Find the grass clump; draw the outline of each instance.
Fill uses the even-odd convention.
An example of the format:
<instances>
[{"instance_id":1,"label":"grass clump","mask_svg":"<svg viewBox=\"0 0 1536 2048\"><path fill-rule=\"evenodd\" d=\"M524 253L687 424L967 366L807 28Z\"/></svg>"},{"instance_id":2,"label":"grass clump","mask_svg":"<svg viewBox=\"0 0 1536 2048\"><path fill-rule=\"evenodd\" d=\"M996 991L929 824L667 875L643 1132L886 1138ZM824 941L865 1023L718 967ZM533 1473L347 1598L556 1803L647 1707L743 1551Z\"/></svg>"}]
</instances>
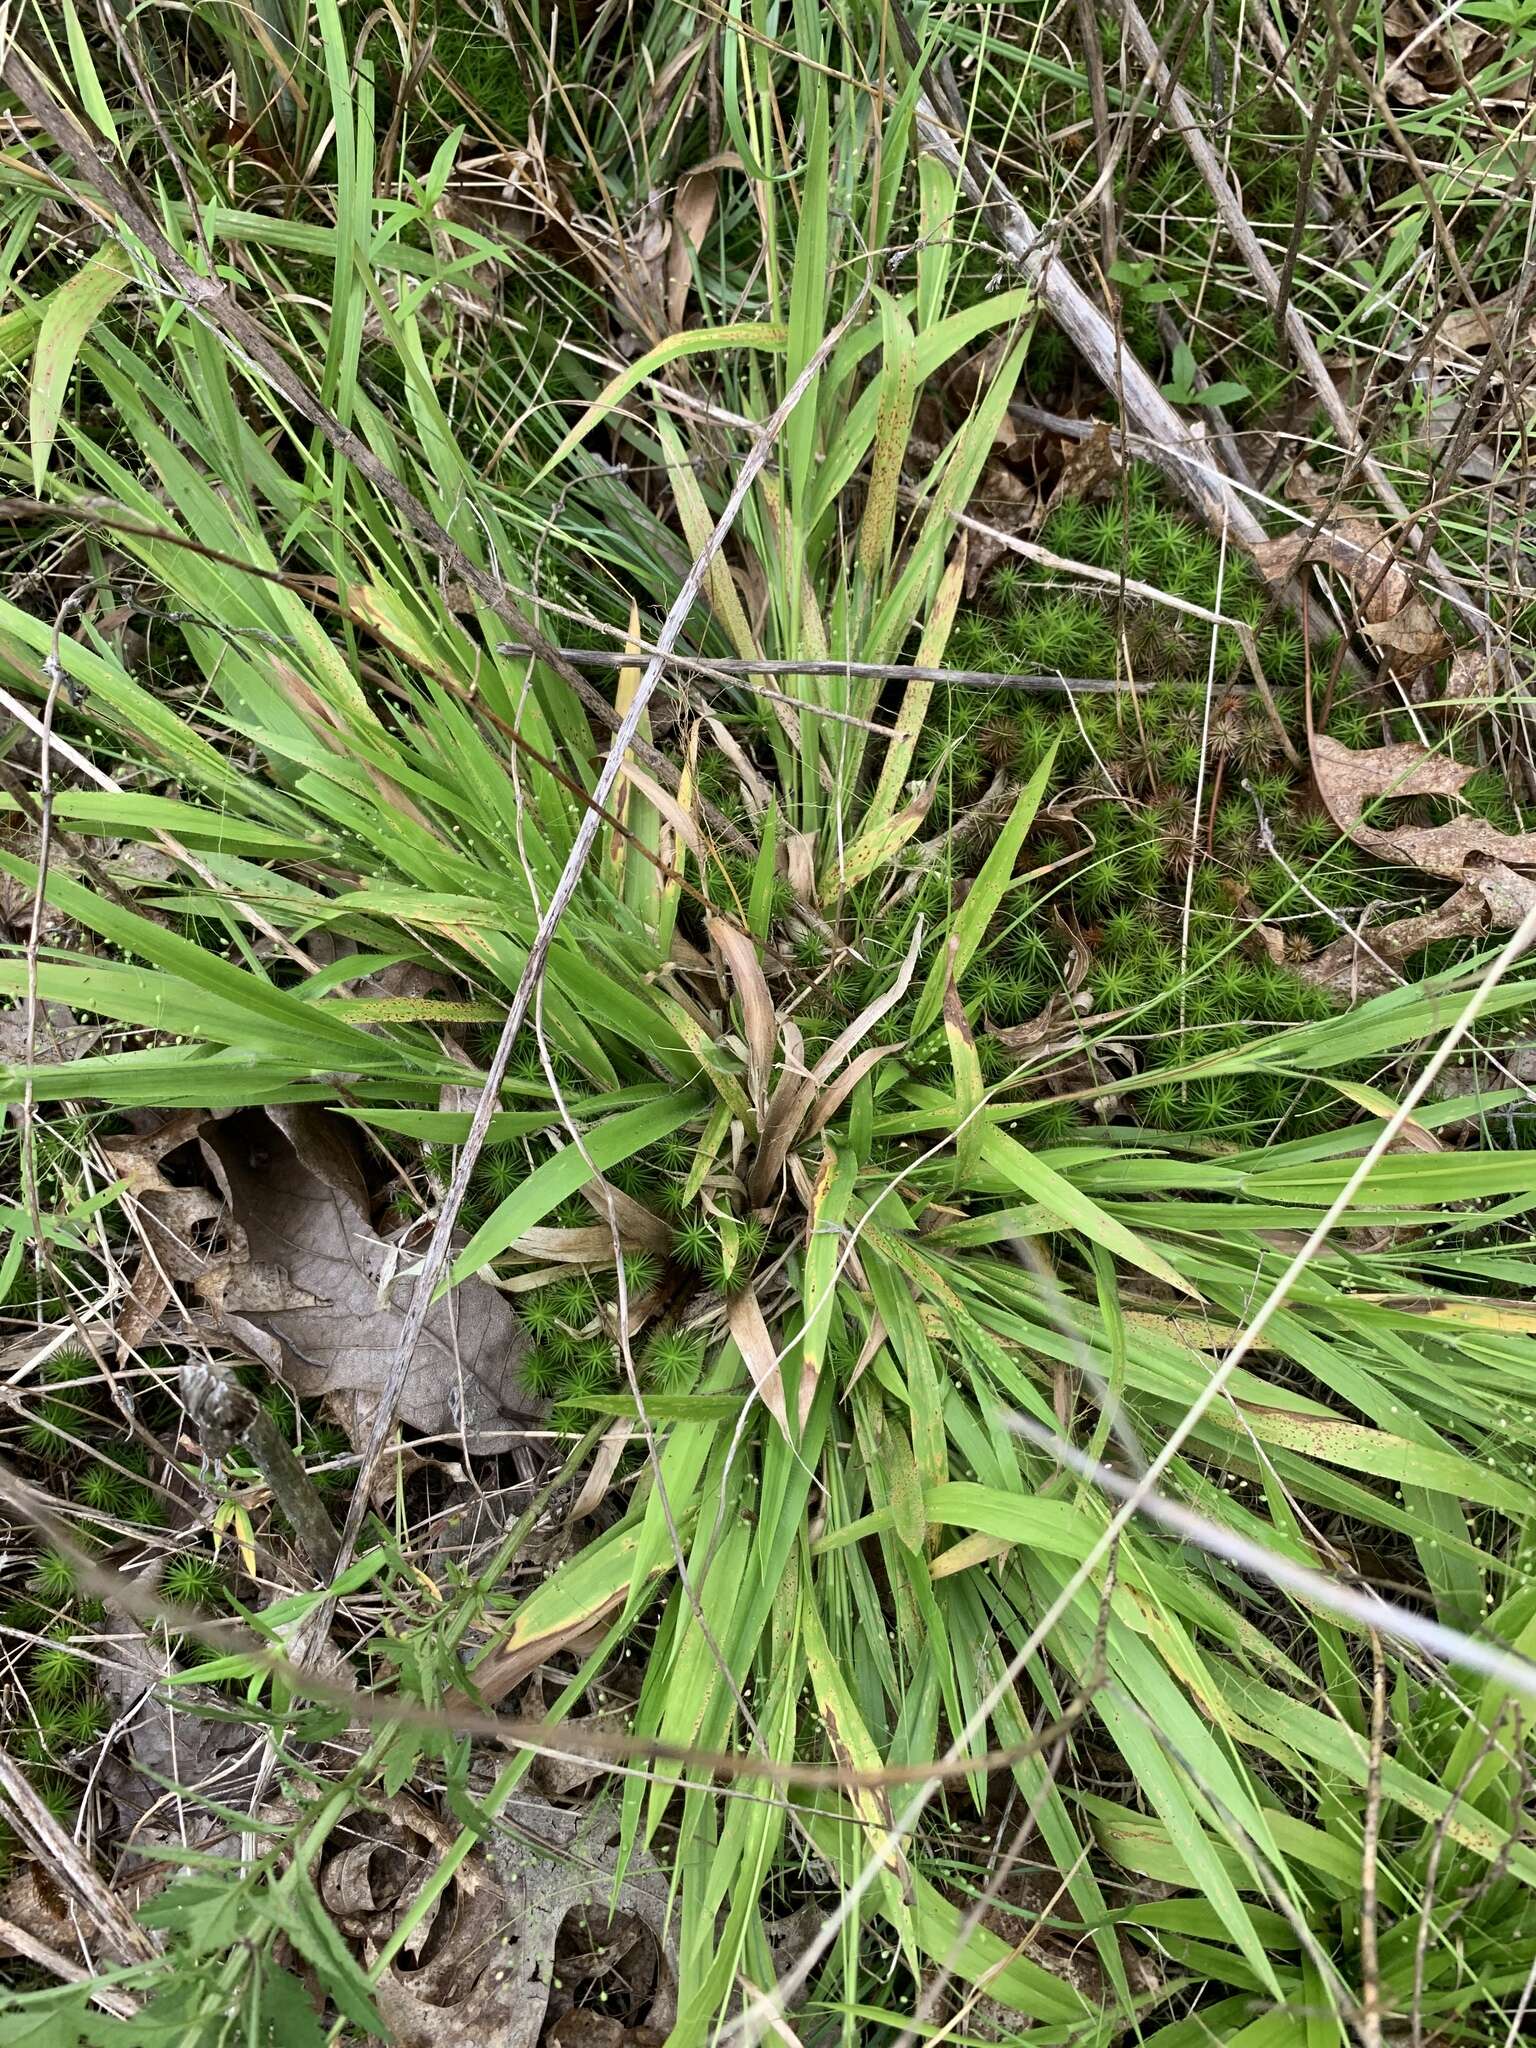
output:
<instances>
[{"instance_id":1,"label":"grass clump","mask_svg":"<svg viewBox=\"0 0 1536 2048\"><path fill-rule=\"evenodd\" d=\"M660 1866L671 2039L708 2042L779 1969L785 1929L838 1919L782 2023L807 2044L990 2033L1082 2048L1371 2037L1482 2044L1510 2033L1536 1931L1527 1704L1476 1648L1525 1652L1534 1611L1528 1120L1514 1065L1536 996L1518 964L1489 987L1465 1056L1387 1140L1388 1119L1484 973L1474 932L1362 996L1308 973L1341 931L1409 915L1425 880L1340 836L1307 766L1316 732L1363 749L1414 729L1475 773L1463 813L1525 829L1514 727L1398 676L1330 570L1336 641L1191 516L1136 455L1058 492L1076 420L1129 428L918 126L900 36L870 11L536 10L515 42L492 10L432 8L378 30L327 4L257 30L233 9L42 38L49 89L80 106L161 227L124 206L62 121L9 108L28 153L0 175L10 469L34 498L0 610L5 688L58 743L47 790L29 738L6 768L63 835L46 859L13 792L0 860L40 936L9 961L11 995L89 1015L90 1052L2 1070L7 1099L47 1127L39 1236L6 1270L13 1331L61 1328L106 1212L90 1118L303 1110L363 1140L391 1282L421 1273L509 1007L527 1006L445 1277L508 1290L529 1339L515 1445L387 1443L339 1590L282 1582L255 1468L232 1453L208 1523L175 1408L134 1376L136 1453L89 1357L63 1348L16 1382L10 1449L106 1564L144 1552L192 1638L237 1595L250 1639L175 1654L268 1742L272 1798L238 1858L157 1842L189 1866L144 1913L163 1941L113 1981L168 2041L379 2034L393 1962L342 1899L381 1814L427 1813L433 1851L386 1938L409 1956L453 1924L449 1887L535 1794L531 1751L491 1755L465 1705L626 1732L606 1820L604 1896ZM1103 39L1117 154L1095 166L1097 89L1075 16L1032 0L927 23L967 100L957 130L1017 185L1216 464L1231 428L1291 452L1313 434L1294 364L1175 129ZM1311 28L1280 47L1225 3L1195 24L1153 23L1268 246L1288 250L1294 307L1367 404L1426 334L1399 328L1445 235L1402 236L1378 106ZM35 1787L108 1872L120 1851L83 1758L110 1725L75 1565L25 1538L6 1712ZM280 1387L268 1412L326 1484L352 1485L351 1435ZM5 2022L115 2038L78 1989L15 1984ZM1356 166L1323 215L1299 168L1310 107ZM1119 1479L1156 1461L1158 1491L1211 1548L1140 1512L1111 1533ZM1026 551L987 567L974 529L1007 472ZM1352 1611L1266 1574L1265 1553L1395 1604ZM1380 398L1394 469L1429 483L1397 397ZM245 146L183 147L197 109L229 104ZM1443 478L1450 508L1434 543L1464 564L1474 522ZM1355 451L1319 440L1314 473L1356 486ZM300 1651L367 1712L303 1692ZM575 1963L552 1937L537 1974L574 1998ZM931 682L946 665L1043 687ZM622 2030L652 2024L627 1974ZM179 102L148 120L140 77Z\"/></svg>"}]
</instances>

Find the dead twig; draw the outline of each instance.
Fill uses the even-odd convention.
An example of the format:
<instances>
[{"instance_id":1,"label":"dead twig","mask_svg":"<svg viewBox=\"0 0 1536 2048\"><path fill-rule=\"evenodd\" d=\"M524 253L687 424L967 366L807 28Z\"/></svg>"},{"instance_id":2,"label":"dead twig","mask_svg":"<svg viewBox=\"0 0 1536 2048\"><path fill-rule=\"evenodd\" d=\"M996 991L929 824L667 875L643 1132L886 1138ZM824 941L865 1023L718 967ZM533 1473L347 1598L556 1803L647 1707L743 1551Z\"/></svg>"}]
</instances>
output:
<instances>
[{"instance_id":1,"label":"dead twig","mask_svg":"<svg viewBox=\"0 0 1536 2048\"><path fill-rule=\"evenodd\" d=\"M323 1582L332 1577L339 1548L338 1535L314 1484L266 1409L249 1391L216 1366L190 1362L181 1367L180 1384L183 1401L211 1457L221 1457L237 1444L245 1447L259 1467L317 1577Z\"/></svg>"},{"instance_id":2,"label":"dead twig","mask_svg":"<svg viewBox=\"0 0 1536 2048\"><path fill-rule=\"evenodd\" d=\"M56 1881L61 1883L114 1959L125 1964L148 1962L156 1956L154 1944L99 1875L81 1849L50 1812L19 1765L0 1746L0 1812L43 1861Z\"/></svg>"},{"instance_id":3,"label":"dead twig","mask_svg":"<svg viewBox=\"0 0 1536 2048\"><path fill-rule=\"evenodd\" d=\"M953 688L987 687L1037 693L1114 693L1138 687L1113 678L1023 674L832 659L774 659L750 660L672 655L667 656L668 665L726 679L774 675L927 682ZM634 665L645 649L633 654L561 647L563 658L592 669L615 670ZM518 643L501 643L498 652L523 655L533 650ZM838 713L817 705L817 717L836 720ZM872 727L869 720L848 721L889 734L890 728Z\"/></svg>"},{"instance_id":4,"label":"dead twig","mask_svg":"<svg viewBox=\"0 0 1536 2048\"><path fill-rule=\"evenodd\" d=\"M90 1999L105 2011L118 2018L133 2019L140 2011L139 2002L128 1994L96 1980L92 1973L11 1919L0 1917L0 1942L15 1953L26 1958L64 1983L88 1986Z\"/></svg>"},{"instance_id":5,"label":"dead twig","mask_svg":"<svg viewBox=\"0 0 1536 2048\"><path fill-rule=\"evenodd\" d=\"M1147 22L1133 0L1114 0L1131 46L1153 81L1171 126L1179 134L1206 183L1223 224L1260 287L1272 312L1283 321L1285 336L1336 432L1390 516L1418 537L1412 513L1369 450L1295 304L1282 296L1282 281L1255 234L1220 159L1205 134L1191 102L1171 74ZM1449 602L1476 632L1486 632L1489 622L1485 608L1477 603L1432 548L1425 556ZM1336 15L1329 16L1335 40L1343 35ZM1345 61L1355 61L1345 46Z\"/></svg>"},{"instance_id":6,"label":"dead twig","mask_svg":"<svg viewBox=\"0 0 1536 2048\"><path fill-rule=\"evenodd\" d=\"M964 147L954 138L967 132L962 108L952 105L943 81L925 61L915 33L901 8L892 10L907 61L920 73L924 89L917 106L916 123L922 147L951 171L1012 263L1034 285L1051 314L1107 390L1117 395L1132 426L1147 438L1149 453L1215 532L1224 528L1240 543L1250 547L1264 538L1263 528L1228 479L1205 459L1197 459L1196 437L1141 363L1125 349L1111 322L1068 268L1053 240L1035 225L973 143Z\"/></svg>"}]
</instances>

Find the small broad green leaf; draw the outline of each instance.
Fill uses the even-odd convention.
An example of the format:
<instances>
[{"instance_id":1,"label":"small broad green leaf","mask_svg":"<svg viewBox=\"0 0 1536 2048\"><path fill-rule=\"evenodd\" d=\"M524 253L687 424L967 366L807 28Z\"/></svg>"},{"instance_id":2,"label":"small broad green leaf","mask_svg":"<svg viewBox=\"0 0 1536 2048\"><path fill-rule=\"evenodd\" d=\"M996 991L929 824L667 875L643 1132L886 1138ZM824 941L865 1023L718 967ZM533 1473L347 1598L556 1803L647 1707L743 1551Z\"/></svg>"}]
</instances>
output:
<instances>
[{"instance_id":1,"label":"small broad green leaf","mask_svg":"<svg viewBox=\"0 0 1536 2048\"><path fill-rule=\"evenodd\" d=\"M593 1625L621 1601L630 1588L641 1537L638 1525L617 1528L582 1550L528 1597L516 1614L511 1628L489 1655L522 1655L535 1645L549 1645L551 1651Z\"/></svg>"},{"instance_id":2,"label":"small broad green leaf","mask_svg":"<svg viewBox=\"0 0 1536 2048\"><path fill-rule=\"evenodd\" d=\"M148 1901L139 1909L138 1920L146 1927L168 1930L194 1954L226 1948L250 1913L250 1900L238 1879L238 1865L233 1866L227 1877L185 1876L176 1878L157 1896Z\"/></svg>"},{"instance_id":3,"label":"small broad green leaf","mask_svg":"<svg viewBox=\"0 0 1536 2048\"><path fill-rule=\"evenodd\" d=\"M251 2048L320 2048L327 2037L311 1998L298 1979L263 1956L258 1965L251 2031L242 2036Z\"/></svg>"},{"instance_id":4,"label":"small broad green leaf","mask_svg":"<svg viewBox=\"0 0 1536 2048\"><path fill-rule=\"evenodd\" d=\"M939 784L935 775L919 788L904 807L867 825L846 851L837 847L828 866L830 871L822 892L827 897L851 887L880 868L888 868L903 845L914 836L927 816Z\"/></svg>"},{"instance_id":5,"label":"small broad green leaf","mask_svg":"<svg viewBox=\"0 0 1536 2048\"><path fill-rule=\"evenodd\" d=\"M920 1555L925 1545L926 1521L923 1488L911 1444L900 1421L894 1413L887 1411L882 1416L882 1457L894 1533L910 1552Z\"/></svg>"},{"instance_id":6,"label":"small broad green leaf","mask_svg":"<svg viewBox=\"0 0 1536 2048\"><path fill-rule=\"evenodd\" d=\"M299 1955L311 1964L339 2014L370 2035L386 2035L367 1977L307 1877L294 1867L280 1886L252 1901L258 1911L285 1934Z\"/></svg>"}]
</instances>

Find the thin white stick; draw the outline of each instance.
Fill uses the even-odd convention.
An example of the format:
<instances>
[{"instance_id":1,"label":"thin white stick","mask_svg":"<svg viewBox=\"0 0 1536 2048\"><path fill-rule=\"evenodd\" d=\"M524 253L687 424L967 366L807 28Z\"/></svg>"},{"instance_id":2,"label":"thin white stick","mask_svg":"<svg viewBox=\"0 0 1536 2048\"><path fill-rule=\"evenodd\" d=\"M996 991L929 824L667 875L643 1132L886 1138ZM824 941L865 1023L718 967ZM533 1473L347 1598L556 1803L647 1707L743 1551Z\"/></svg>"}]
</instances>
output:
<instances>
[{"instance_id":1,"label":"thin white stick","mask_svg":"<svg viewBox=\"0 0 1536 2048\"><path fill-rule=\"evenodd\" d=\"M1141 1492L1141 1484L1091 1458L1059 1436L1024 1415L1009 1415L1009 1428L1118 1499L1135 1502L1136 1511L1211 1554L1262 1577L1327 1612L1494 1680L1506 1689L1536 1703L1536 1663L1514 1651L1492 1647L1458 1629L1427 1619L1370 1591L1355 1591L1319 1569L1295 1562L1155 1491Z\"/></svg>"},{"instance_id":2,"label":"thin white stick","mask_svg":"<svg viewBox=\"0 0 1536 2048\"><path fill-rule=\"evenodd\" d=\"M838 325L829 332L762 428L744 459L722 513L689 570L656 637L655 648L616 731L558 881L536 931L451 1182L418 1273L408 1316L362 1452L358 1482L342 1537L337 1571L346 1568L370 1504L369 1480L387 1441L421 1333L449 1256L452 1234L497 1102L513 1048L544 969L558 926L577 888L609 798L673 648L697 600L710 567L797 405L861 308L866 292L861 290Z\"/></svg>"}]
</instances>

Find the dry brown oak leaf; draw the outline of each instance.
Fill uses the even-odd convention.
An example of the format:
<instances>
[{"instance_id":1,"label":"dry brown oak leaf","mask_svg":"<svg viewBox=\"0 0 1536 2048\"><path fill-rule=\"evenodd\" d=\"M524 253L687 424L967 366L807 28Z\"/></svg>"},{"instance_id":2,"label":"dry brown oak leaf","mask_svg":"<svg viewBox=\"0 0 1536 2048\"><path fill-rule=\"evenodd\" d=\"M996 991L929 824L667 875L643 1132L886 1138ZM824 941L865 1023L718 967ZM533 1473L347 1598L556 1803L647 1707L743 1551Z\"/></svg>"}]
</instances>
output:
<instances>
[{"instance_id":1,"label":"dry brown oak leaf","mask_svg":"<svg viewBox=\"0 0 1536 2048\"><path fill-rule=\"evenodd\" d=\"M140 1212L155 1250L201 1305L208 1322L258 1357L303 1399L326 1397L355 1441L366 1431L396 1351L415 1286L408 1252L381 1236L371 1217L367 1185L343 1122L316 1107L300 1105L242 1112L226 1118L179 1117L160 1136L108 1141L120 1170L139 1182ZM472 1450L506 1448L518 1422L540 1412L519 1378L528 1340L508 1300L487 1282L473 1276L432 1306L398 1407L400 1421L426 1436L463 1435ZM218 1189L171 1187L158 1170L171 1141L192 1141ZM186 1226L219 1230L221 1249L201 1255Z\"/></svg>"}]
</instances>

